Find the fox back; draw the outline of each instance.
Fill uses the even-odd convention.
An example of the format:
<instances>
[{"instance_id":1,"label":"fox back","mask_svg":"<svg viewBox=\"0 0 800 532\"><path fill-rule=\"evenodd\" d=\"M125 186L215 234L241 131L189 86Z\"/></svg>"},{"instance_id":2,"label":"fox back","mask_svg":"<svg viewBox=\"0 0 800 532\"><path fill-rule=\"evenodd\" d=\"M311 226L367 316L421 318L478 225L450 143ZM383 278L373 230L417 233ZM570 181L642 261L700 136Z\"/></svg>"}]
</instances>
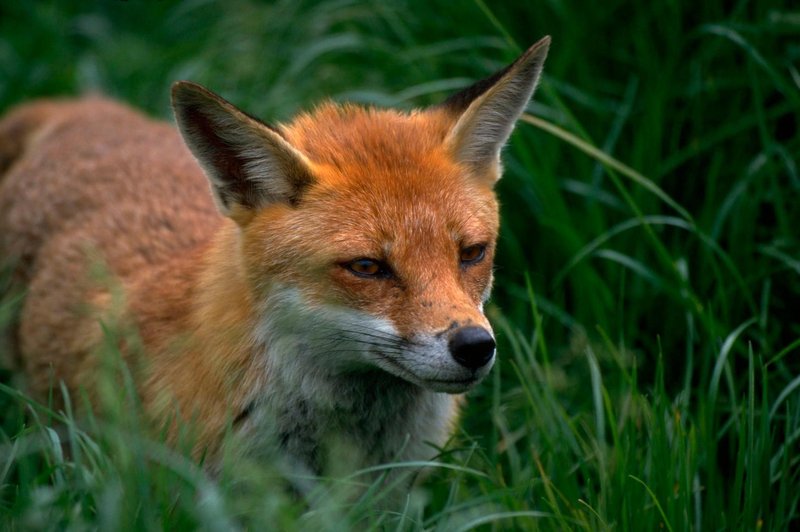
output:
<instances>
[{"instance_id":1,"label":"fox back","mask_svg":"<svg viewBox=\"0 0 800 532\"><path fill-rule=\"evenodd\" d=\"M499 223L494 185L501 175L500 152L536 86L549 43L546 37L506 68L434 107L409 113L326 103L286 124L272 126L255 119L198 84L177 82L171 96L179 131L103 99L34 102L13 110L0 123L0 251L15 262L14 278L28 288L16 335L16 352L32 392L43 398L56 382L93 399L105 324L112 320L134 330L137 342L121 342L146 412L156 422L175 417L198 421L198 451L215 453L227 429L239 433L252 449L275 449L293 471L316 474L329 470L329 452L339 444L348 449L350 470L392 461L427 459L451 434L462 395L487 375L495 359L495 338L482 309L492 285L492 265ZM122 301L97 272L99 263L114 276Z\"/></svg>"}]
</instances>

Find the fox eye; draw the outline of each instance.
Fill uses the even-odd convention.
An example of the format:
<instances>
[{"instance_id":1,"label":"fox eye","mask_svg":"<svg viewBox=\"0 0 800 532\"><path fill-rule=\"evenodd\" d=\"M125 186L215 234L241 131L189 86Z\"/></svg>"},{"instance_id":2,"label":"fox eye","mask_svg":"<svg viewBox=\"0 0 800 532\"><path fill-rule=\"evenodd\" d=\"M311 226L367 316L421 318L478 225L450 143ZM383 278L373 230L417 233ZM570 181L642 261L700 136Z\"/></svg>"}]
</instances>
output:
<instances>
[{"instance_id":1,"label":"fox eye","mask_svg":"<svg viewBox=\"0 0 800 532\"><path fill-rule=\"evenodd\" d=\"M391 270L386 264L381 261L365 258L360 258L344 264L342 265L352 273L358 276L368 278L372 278L387 277L391 276Z\"/></svg>"},{"instance_id":2,"label":"fox eye","mask_svg":"<svg viewBox=\"0 0 800 532\"><path fill-rule=\"evenodd\" d=\"M485 255L486 246L482 244L476 244L461 249L460 254L460 261L463 266L473 265L481 261Z\"/></svg>"}]
</instances>

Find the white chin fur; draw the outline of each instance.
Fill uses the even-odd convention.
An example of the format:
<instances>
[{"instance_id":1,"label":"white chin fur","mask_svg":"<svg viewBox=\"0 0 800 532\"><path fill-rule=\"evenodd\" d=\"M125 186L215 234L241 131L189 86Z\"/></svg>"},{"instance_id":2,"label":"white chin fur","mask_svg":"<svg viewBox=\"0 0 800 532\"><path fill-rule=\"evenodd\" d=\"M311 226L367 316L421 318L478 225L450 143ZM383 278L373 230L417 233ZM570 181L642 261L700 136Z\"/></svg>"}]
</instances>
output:
<instances>
[{"instance_id":1,"label":"white chin fur","mask_svg":"<svg viewBox=\"0 0 800 532\"><path fill-rule=\"evenodd\" d=\"M473 371L458 364L450 355L446 339L422 334L411 341L403 340L389 321L355 310L327 305L309 304L298 289L283 286L273 288L264 306L263 319L256 332L256 341L263 344L270 353L271 364L276 363L300 377L309 373L337 375L377 367L399 378L433 391L447 393L463 393L481 381L491 369L494 359L479 370Z\"/></svg>"}]
</instances>

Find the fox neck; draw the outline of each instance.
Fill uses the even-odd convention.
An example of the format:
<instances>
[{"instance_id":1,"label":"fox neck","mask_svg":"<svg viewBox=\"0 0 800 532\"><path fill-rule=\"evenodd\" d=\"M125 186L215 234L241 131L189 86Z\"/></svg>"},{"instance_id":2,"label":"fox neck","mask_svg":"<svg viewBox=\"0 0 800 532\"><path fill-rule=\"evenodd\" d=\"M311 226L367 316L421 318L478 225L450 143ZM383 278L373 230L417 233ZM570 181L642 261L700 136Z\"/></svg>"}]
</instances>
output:
<instances>
[{"instance_id":1,"label":"fox neck","mask_svg":"<svg viewBox=\"0 0 800 532\"><path fill-rule=\"evenodd\" d=\"M263 399L263 409L255 419L255 432L260 425L267 432L275 432L279 449L289 457L290 473L340 476L383 463L430 459L436 452L429 442L443 445L453 398L426 390L376 370L375 372L345 376L313 376L304 380L299 386L282 374L273 375Z\"/></svg>"},{"instance_id":2,"label":"fox neck","mask_svg":"<svg viewBox=\"0 0 800 532\"><path fill-rule=\"evenodd\" d=\"M277 285L272 287L262 307L255 332L256 344L260 347L266 381L255 406L262 411L253 420L255 426L262 426L265 432L276 433L279 447L290 456L296 472L337 475L388 462L428 459L436 453L430 442L443 446L456 412L456 397L431 391L353 359L353 353L365 347L348 339L348 331L355 327L365 328L379 334L386 326L382 320L355 315L350 311L310 305L302 299L298 289Z\"/></svg>"}]
</instances>

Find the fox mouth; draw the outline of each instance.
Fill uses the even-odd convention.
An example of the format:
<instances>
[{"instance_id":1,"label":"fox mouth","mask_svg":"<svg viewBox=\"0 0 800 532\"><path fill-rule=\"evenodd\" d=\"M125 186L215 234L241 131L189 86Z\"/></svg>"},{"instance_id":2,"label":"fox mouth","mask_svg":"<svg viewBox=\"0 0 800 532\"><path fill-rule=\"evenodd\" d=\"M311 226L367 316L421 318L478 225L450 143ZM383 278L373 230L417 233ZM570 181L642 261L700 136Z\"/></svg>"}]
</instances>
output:
<instances>
[{"instance_id":1,"label":"fox mouth","mask_svg":"<svg viewBox=\"0 0 800 532\"><path fill-rule=\"evenodd\" d=\"M475 385L482 380L482 377L476 376L468 379L456 380L435 379L427 381L435 385L431 387L437 391L449 393L462 393L470 389Z\"/></svg>"},{"instance_id":2,"label":"fox mouth","mask_svg":"<svg viewBox=\"0 0 800 532\"><path fill-rule=\"evenodd\" d=\"M304 300L290 289L276 292L271 306L277 307L277 314L288 321L287 328L292 328L291 334L287 335L287 342L299 351L314 359L315 364L322 362L332 374L362 373L366 370L375 369L408 383L430 391L453 394L464 393L481 381L488 373L492 365L491 361L485 361L477 368L461 362L451 351L450 339L447 335L419 334L409 337L400 334L390 322L359 311L335 306L322 306L324 311L314 318L317 322L308 330L305 323L311 321L310 316L299 303ZM315 357L317 353L331 356Z\"/></svg>"},{"instance_id":3,"label":"fox mouth","mask_svg":"<svg viewBox=\"0 0 800 532\"><path fill-rule=\"evenodd\" d=\"M478 372L473 373L465 378L454 377L449 379L445 378L435 378L422 376L399 362L390 356L379 351L371 351L376 357L375 361L380 368L389 373L408 382L433 391L448 393L462 393L468 390L482 380L483 375Z\"/></svg>"},{"instance_id":4,"label":"fox mouth","mask_svg":"<svg viewBox=\"0 0 800 532\"><path fill-rule=\"evenodd\" d=\"M428 382L444 385L462 385L466 386L475 383L481 379L476 376L466 379L429 379Z\"/></svg>"}]
</instances>

